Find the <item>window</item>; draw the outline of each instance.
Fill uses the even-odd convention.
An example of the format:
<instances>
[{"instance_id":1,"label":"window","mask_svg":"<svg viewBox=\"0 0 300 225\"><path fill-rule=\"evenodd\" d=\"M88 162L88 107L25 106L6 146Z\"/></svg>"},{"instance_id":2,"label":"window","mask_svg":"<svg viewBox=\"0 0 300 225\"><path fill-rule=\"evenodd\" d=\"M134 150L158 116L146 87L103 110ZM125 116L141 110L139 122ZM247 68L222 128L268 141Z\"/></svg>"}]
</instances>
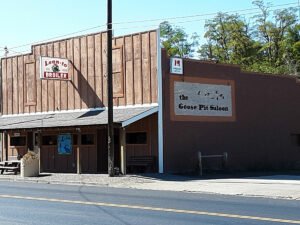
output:
<instances>
[{"instance_id":1,"label":"window","mask_svg":"<svg viewBox=\"0 0 300 225\"><path fill-rule=\"evenodd\" d=\"M25 146L26 144L26 137L24 136L21 136L17 137L11 137L10 140L10 146Z\"/></svg>"},{"instance_id":2,"label":"window","mask_svg":"<svg viewBox=\"0 0 300 225\"><path fill-rule=\"evenodd\" d=\"M27 146L28 150L34 151L32 150L34 150L33 141L33 132L27 132Z\"/></svg>"},{"instance_id":3,"label":"window","mask_svg":"<svg viewBox=\"0 0 300 225\"><path fill-rule=\"evenodd\" d=\"M42 145L57 145L57 136L53 135L49 136L43 136L42 139Z\"/></svg>"},{"instance_id":4,"label":"window","mask_svg":"<svg viewBox=\"0 0 300 225\"><path fill-rule=\"evenodd\" d=\"M134 133L127 133L126 136L126 144L147 144L147 133L145 132L136 132Z\"/></svg>"},{"instance_id":5,"label":"window","mask_svg":"<svg viewBox=\"0 0 300 225\"><path fill-rule=\"evenodd\" d=\"M93 145L94 143L94 134L82 134L81 137L81 144L84 145Z\"/></svg>"},{"instance_id":6,"label":"window","mask_svg":"<svg viewBox=\"0 0 300 225\"><path fill-rule=\"evenodd\" d=\"M73 141L73 145L77 145L78 143L77 138L78 140L78 135L77 134L73 134L73 139L72 137Z\"/></svg>"},{"instance_id":7,"label":"window","mask_svg":"<svg viewBox=\"0 0 300 225\"><path fill-rule=\"evenodd\" d=\"M300 134L291 134L291 140L293 145L296 146L300 146Z\"/></svg>"}]
</instances>

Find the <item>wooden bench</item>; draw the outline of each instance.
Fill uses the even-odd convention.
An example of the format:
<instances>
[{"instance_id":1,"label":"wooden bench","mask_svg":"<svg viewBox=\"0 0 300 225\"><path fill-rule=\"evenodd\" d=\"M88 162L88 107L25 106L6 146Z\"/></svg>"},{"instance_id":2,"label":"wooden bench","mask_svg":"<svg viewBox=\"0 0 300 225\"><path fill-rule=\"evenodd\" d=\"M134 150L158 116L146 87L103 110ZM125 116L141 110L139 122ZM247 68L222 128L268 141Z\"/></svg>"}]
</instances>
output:
<instances>
[{"instance_id":1,"label":"wooden bench","mask_svg":"<svg viewBox=\"0 0 300 225\"><path fill-rule=\"evenodd\" d=\"M14 172L15 176L19 171L20 173L20 161L18 160L14 160L10 161L6 161L0 162L0 170L2 175L5 172L3 171L10 172Z\"/></svg>"},{"instance_id":2,"label":"wooden bench","mask_svg":"<svg viewBox=\"0 0 300 225\"><path fill-rule=\"evenodd\" d=\"M129 171L134 172L136 171L141 172L153 172L155 167L156 159L156 157L154 156L131 156L127 162L127 166L129 169Z\"/></svg>"}]
</instances>

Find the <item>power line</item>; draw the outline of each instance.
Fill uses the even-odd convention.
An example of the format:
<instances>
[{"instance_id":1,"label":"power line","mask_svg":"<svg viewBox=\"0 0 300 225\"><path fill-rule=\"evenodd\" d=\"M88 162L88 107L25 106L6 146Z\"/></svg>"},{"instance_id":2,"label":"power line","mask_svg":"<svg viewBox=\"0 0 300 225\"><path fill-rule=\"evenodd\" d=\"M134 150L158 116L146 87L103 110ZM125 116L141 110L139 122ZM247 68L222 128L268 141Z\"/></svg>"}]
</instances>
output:
<instances>
[{"instance_id":1,"label":"power line","mask_svg":"<svg viewBox=\"0 0 300 225\"><path fill-rule=\"evenodd\" d=\"M157 27L157 24L154 24L150 25L140 25L136 26L124 27L118 27L117 29L113 29L116 30L130 29L137 28L144 28L153 27ZM180 24L194 22L200 21L207 20L207 18L200 18L202 19L198 19L188 20L180 21L172 23L172 22L169 24ZM240 15L249 15L257 13L258 12L253 12L249 13L239 14Z\"/></svg>"},{"instance_id":2,"label":"power line","mask_svg":"<svg viewBox=\"0 0 300 225\"><path fill-rule=\"evenodd\" d=\"M190 18L208 16L212 16L218 14L218 13L213 12L215 13L200 14L184 16L176 17L170 17L157 19L139 20L129 21L121 22L117 22L113 23L113 25L124 24L137 23L148 22L152 22L166 20L172 20ZM252 8L237 10L222 12L225 13L235 13L247 11L258 10L259 8L255 7L257 8ZM299 4L296 2L291 3L283 4L271 6L268 8L272 8L285 6Z\"/></svg>"},{"instance_id":3,"label":"power line","mask_svg":"<svg viewBox=\"0 0 300 225\"><path fill-rule=\"evenodd\" d=\"M185 16L164 18L157 19L141 20L132 21L120 22L112 23L113 25L126 24L137 23L148 22L152 22L166 20L172 20L181 19L198 17L209 16L217 15L219 13L209 13L207 14L201 14ZM64 37L72 35L94 29L107 26L106 25L106 24L98 26L97 26L85 29L70 33L54 37L40 41L24 44L17 46L16 46L9 48L9 50L24 47L30 45L39 44L37 43L45 42ZM253 10L257 10L260 8L247 8L249 9L244 9L231 11L223 12L226 13L234 13L248 11ZM292 3L282 4L278 5L270 6L270 8L285 6L299 4L298 2L294 2ZM4 51L2 50L0 50L0 51Z\"/></svg>"},{"instance_id":4,"label":"power line","mask_svg":"<svg viewBox=\"0 0 300 225\"><path fill-rule=\"evenodd\" d=\"M105 27L106 25L105 23L104 25L96 26L66 34L46 39L39 41L34 42L12 47L7 50L12 51L15 53L19 53L21 54L25 52L28 52L28 50L22 51L15 51L11 49L15 49L33 45L40 43L51 41L64 37L69 36L80 33L98 28ZM206 14L200 14L187 16L173 17L156 19L142 20L131 21L121 22L111 23L115 25L128 24L147 22L153 22L167 20L172 20L185 19L189 18L213 16L219 14L217 13L210 13ZM129 29L138 28L153 27L157 27L157 24L153 24L151 25L144 25L134 26L124 27L120 27L113 30ZM179 24L193 22L205 20L208 18L202 18L200 19L189 20L183 21L171 22L171 24ZM223 12L224 13L232 13L243 12L247 11L257 10L260 8L247 8L249 9L244 9L231 11ZM270 6L270 8L274 8L284 6L294 5L297 4L299 8L299 0L298 1L298 2ZM245 15L254 14L258 12L256 11L252 12L241 14L238 15ZM283 8L276 8L278 9L270 10L271 11L276 11L274 10L285 9ZM5 50L1 49L0 48L0 52Z\"/></svg>"},{"instance_id":5,"label":"power line","mask_svg":"<svg viewBox=\"0 0 300 225\"><path fill-rule=\"evenodd\" d=\"M107 25L99 25L101 26L97 26L89 28L74 32L58 36L42 40L43 41L38 41L30 43L24 44L17 46L16 46L9 48L9 50L23 47L30 45L39 44L37 43L45 42L53 40L64 37L80 33L90 30L98 28L104 27Z\"/></svg>"}]
</instances>

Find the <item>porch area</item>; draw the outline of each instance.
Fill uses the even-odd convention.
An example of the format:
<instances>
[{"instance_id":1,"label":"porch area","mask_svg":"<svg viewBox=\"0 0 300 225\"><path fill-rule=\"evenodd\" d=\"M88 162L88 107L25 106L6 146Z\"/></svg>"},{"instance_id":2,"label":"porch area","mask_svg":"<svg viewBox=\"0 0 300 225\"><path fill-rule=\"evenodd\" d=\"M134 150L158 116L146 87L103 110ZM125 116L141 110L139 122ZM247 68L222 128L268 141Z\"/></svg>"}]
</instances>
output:
<instances>
[{"instance_id":1,"label":"porch area","mask_svg":"<svg viewBox=\"0 0 300 225\"><path fill-rule=\"evenodd\" d=\"M2 133L2 152L0 155L3 161L15 160L24 155L29 151L33 151L39 155L39 165L40 173L87 173L91 174L96 173L107 173L108 168L107 139L107 114L106 110L91 110L84 112L60 113L19 116L5 116L0 118L0 129ZM121 174L126 174L128 170L127 162L133 157L138 156L152 157L156 159L158 156L157 119L157 107L139 107L141 108L114 109L114 159L116 170L119 170ZM157 160L155 160L149 171L149 167L138 166L138 170L134 171L130 166L130 172L157 172L158 169Z\"/></svg>"}]
</instances>

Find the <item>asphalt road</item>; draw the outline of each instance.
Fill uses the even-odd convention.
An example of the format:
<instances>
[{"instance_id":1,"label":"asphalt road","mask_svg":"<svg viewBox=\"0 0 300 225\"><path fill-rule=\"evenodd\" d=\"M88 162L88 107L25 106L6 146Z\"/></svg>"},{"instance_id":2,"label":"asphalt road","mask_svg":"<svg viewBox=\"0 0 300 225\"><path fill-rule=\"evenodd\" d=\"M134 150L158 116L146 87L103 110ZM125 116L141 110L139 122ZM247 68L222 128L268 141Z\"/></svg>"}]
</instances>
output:
<instances>
[{"instance_id":1,"label":"asphalt road","mask_svg":"<svg viewBox=\"0 0 300 225\"><path fill-rule=\"evenodd\" d=\"M210 195L190 193L159 191L152 191L82 186L40 184L36 183L7 182L0 181L0 224L10 225L29 224L56 224L71 225L82 224L137 225L146 225L150 224L163 225L176 225L203 224L208 225L253 224L300 224L300 201L237 197L232 196Z\"/></svg>"}]
</instances>

